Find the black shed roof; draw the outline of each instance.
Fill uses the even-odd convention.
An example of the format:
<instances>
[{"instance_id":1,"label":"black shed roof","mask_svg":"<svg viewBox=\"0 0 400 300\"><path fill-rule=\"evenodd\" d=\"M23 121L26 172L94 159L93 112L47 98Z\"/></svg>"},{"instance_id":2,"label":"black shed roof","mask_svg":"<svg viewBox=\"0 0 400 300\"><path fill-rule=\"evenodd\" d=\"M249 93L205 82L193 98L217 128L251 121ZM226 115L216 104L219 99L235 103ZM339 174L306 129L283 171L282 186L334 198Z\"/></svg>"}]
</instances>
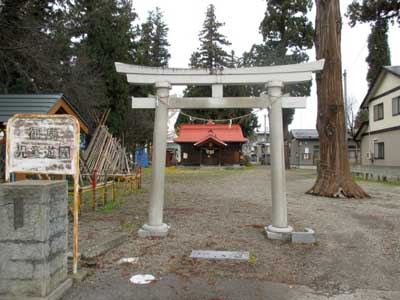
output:
<instances>
[{"instance_id":1,"label":"black shed roof","mask_svg":"<svg viewBox=\"0 0 400 300\"><path fill-rule=\"evenodd\" d=\"M64 100L71 109L81 120L88 128L88 122L86 120L72 103L68 101L62 93L58 93L56 94L0 94L0 122L7 122L9 118L16 114L47 114L50 110L60 99Z\"/></svg>"},{"instance_id":2,"label":"black shed roof","mask_svg":"<svg viewBox=\"0 0 400 300\"><path fill-rule=\"evenodd\" d=\"M0 122L6 122L11 117L16 114L47 114L50 109L55 105L57 101L64 96L61 94L0 94Z\"/></svg>"}]
</instances>

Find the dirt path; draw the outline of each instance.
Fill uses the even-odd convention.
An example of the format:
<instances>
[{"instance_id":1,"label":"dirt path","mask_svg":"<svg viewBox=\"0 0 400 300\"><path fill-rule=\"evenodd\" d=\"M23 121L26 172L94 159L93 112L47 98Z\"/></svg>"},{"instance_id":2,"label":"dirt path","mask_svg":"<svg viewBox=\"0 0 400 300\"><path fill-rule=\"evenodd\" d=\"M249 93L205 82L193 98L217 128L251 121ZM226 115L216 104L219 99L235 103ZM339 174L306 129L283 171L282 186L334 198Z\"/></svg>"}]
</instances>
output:
<instances>
[{"instance_id":1,"label":"dirt path","mask_svg":"<svg viewBox=\"0 0 400 300\"><path fill-rule=\"evenodd\" d=\"M147 219L148 176L145 180L144 192L134 195L120 207L108 213L83 215L81 237L90 232L96 236L96 228L102 228L102 234L124 231L131 233L128 242L99 258L95 274L79 285L77 291L103 284L107 276L127 281L132 274L149 273L159 277L170 273L184 280L194 277L215 278L250 279L308 286L315 291L327 295L350 293L357 288L400 291L400 186L392 186L375 183L360 183L373 198L363 200L331 199L310 196L303 194L314 182L315 170L290 170L287 174L289 224L297 230L307 227L315 229L318 241L316 245L294 245L286 242L266 240L263 227L271 221L270 175L266 168L257 167L244 170L191 170L173 169L167 171L165 211L165 222L171 225L169 237L162 239L138 239L136 231ZM215 250L249 251L253 256L252 262L198 261L187 258L192 249ZM139 257L139 263L128 266L120 266L115 263L121 257Z\"/></svg>"}]
</instances>

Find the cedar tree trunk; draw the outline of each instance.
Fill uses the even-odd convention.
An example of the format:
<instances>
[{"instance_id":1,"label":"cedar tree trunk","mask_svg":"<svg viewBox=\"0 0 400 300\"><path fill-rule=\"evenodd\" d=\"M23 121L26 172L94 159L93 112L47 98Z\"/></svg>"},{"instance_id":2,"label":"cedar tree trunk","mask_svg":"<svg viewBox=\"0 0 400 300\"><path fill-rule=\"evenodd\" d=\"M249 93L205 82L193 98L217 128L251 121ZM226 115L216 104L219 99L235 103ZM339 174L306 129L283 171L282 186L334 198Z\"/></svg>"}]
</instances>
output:
<instances>
[{"instance_id":1,"label":"cedar tree trunk","mask_svg":"<svg viewBox=\"0 0 400 300\"><path fill-rule=\"evenodd\" d=\"M330 197L337 197L342 196L350 198L361 198L369 196L356 184L352 180L349 162L348 160L342 85L341 53L340 49L341 33L341 17L340 13L339 0L317 0L316 27L316 38L315 42L317 59L325 59L325 63L323 71L317 75L318 112L317 119L317 129L319 134L320 152L320 167L317 179L314 185L307 193L315 195Z\"/></svg>"}]
</instances>

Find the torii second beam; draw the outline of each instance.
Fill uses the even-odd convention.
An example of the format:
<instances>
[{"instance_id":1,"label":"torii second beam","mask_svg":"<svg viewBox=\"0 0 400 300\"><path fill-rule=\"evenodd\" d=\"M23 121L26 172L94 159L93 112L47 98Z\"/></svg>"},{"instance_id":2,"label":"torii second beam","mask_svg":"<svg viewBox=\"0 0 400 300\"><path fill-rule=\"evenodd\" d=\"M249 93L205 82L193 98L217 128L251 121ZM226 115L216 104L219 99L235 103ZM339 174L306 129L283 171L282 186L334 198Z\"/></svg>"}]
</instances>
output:
<instances>
[{"instance_id":1,"label":"torii second beam","mask_svg":"<svg viewBox=\"0 0 400 300\"><path fill-rule=\"evenodd\" d=\"M267 108L271 106L271 100L268 96L254 97L225 97L221 98L211 97L184 97L182 98L170 96L167 103L169 109L207 109L230 108ZM157 97L150 97L140 98L132 97L132 108L137 109L156 109ZM294 108L299 109L306 108L306 97L289 97L283 96L281 98L282 104L282 108Z\"/></svg>"}]
</instances>

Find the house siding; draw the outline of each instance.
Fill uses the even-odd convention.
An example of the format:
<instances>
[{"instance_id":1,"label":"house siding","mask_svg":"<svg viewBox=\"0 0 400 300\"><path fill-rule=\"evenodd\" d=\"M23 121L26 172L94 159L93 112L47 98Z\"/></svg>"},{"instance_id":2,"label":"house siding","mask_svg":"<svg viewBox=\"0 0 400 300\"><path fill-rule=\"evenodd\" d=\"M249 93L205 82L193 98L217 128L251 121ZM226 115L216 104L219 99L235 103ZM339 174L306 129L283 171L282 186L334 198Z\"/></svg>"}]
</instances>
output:
<instances>
[{"instance_id":1,"label":"house siding","mask_svg":"<svg viewBox=\"0 0 400 300\"><path fill-rule=\"evenodd\" d=\"M400 151L399 153L400 145L400 130L394 130L386 132L374 134L368 134L363 137L361 142L362 164L365 165L390 166L400 166ZM367 159L367 152L373 153L374 151L374 140L377 142L384 142L384 159Z\"/></svg>"},{"instance_id":2,"label":"house siding","mask_svg":"<svg viewBox=\"0 0 400 300\"><path fill-rule=\"evenodd\" d=\"M369 114L369 130L373 132L374 131L380 130L388 128L395 127L400 125L400 115L392 116L392 99L396 97L400 96L400 89L394 92L377 99L370 102L368 106ZM372 98L381 94L400 85L400 81L398 77L394 76L393 74L387 73L382 82L381 85L372 96ZM382 120L374 121L373 110L374 110L374 106L379 104L383 102L384 110L384 116Z\"/></svg>"},{"instance_id":3,"label":"house siding","mask_svg":"<svg viewBox=\"0 0 400 300\"><path fill-rule=\"evenodd\" d=\"M290 143L290 162L291 166L298 166L296 167L305 166L312 166L316 165L319 158L319 141L314 139L293 139ZM306 155L310 159L304 159ZM304 154L308 151L308 155Z\"/></svg>"},{"instance_id":4,"label":"house siding","mask_svg":"<svg viewBox=\"0 0 400 300\"><path fill-rule=\"evenodd\" d=\"M361 136L361 161L362 165L391 166L400 166L400 128L400 115L393 115L392 99L400 96L400 89L395 90L400 86L400 78L389 72L382 71L386 73L381 75L381 79L375 83L372 94L369 96L370 102L368 103L369 119L368 131ZM380 159L374 158L374 143L384 143L384 158ZM382 102L384 107L383 109L384 113L383 119L374 121L374 107ZM371 157L369 159L368 157L369 152Z\"/></svg>"}]
</instances>

